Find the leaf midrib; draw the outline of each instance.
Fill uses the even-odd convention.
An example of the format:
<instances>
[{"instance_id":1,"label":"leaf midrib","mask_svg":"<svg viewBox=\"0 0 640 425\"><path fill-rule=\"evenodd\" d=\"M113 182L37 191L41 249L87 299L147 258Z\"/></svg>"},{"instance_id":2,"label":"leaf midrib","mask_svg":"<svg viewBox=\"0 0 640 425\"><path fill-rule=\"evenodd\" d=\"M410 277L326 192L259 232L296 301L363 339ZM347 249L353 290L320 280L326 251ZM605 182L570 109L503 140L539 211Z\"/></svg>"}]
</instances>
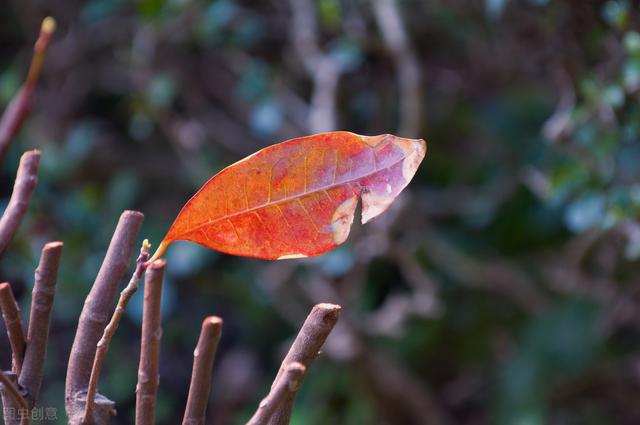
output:
<instances>
[{"instance_id":1,"label":"leaf midrib","mask_svg":"<svg viewBox=\"0 0 640 425\"><path fill-rule=\"evenodd\" d=\"M327 191L331 189L348 183L352 183L371 176L382 171L387 170L417 153L416 149L408 155L402 157L398 160L383 168L378 168L371 172L360 176L339 182L333 183L330 185L301 193L274 201L272 201L230 214L222 216L202 224L198 225L184 234L195 232L204 227L212 225L216 223L246 214L249 214L270 206L277 205L293 201L318 192Z\"/></svg>"}]
</instances>

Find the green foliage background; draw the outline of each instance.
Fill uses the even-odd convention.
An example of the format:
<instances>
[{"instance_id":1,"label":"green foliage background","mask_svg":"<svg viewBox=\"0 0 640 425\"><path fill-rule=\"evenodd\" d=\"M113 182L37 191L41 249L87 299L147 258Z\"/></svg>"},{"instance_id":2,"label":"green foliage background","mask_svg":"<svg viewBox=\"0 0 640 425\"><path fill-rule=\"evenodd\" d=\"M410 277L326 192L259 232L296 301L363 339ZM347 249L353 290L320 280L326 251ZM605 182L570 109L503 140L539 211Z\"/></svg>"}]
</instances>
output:
<instances>
[{"instance_id":1,"label":"green foliage background","mask_svg":"<svg viewBox=\"0 0 640 425\"><path fill-rule=\"evenodd\" d=\"M293 424L640 424L640 308L638 295L640 244L640 56L639 11L635 2L559 0L399 0L399 7L422 80L420 137L428 139L429 153L407 194L385 216L365 227L356 225L346 245L317 259L273 263L227 256L185 243L170 247L164 297L161 381L157 417L160 424L177 423L184 407L194 347L202 318L213 313L225 319L209 410L211 423L234 424L245 422L268 389L283 353L312 304L323 301L342 303L344 327L336 329L326 351L308 375L294 411ZM0 105L6 106L24 78L41 18L51 13L59 23L31 116L0 169L0 206L7 204L20 153L35 146L43 150L40 178L28 215L9 251L0 261L0 280L9 280L26 311L40 248L47 240L65 241L41 405L58 407L59 423L63 423L64 374L78 316L121 210L138 209L146 214L142 235L157 244L184 202L212 173L266 145L310 132L307 120L314 85L292 45L290 2L235 0L104 0L44 2L9 0L0 7ZM320 47L342 71L336 96L337 128L364 134L396 133L401 115L396 65L380 33L369 0L319 0L313 3ZM111 346L100 390L118 403L118 423L132 423L142 299L135 298ZM0 338L0 367L10 363L7 339Z\"/></svg>"}]
</instances>

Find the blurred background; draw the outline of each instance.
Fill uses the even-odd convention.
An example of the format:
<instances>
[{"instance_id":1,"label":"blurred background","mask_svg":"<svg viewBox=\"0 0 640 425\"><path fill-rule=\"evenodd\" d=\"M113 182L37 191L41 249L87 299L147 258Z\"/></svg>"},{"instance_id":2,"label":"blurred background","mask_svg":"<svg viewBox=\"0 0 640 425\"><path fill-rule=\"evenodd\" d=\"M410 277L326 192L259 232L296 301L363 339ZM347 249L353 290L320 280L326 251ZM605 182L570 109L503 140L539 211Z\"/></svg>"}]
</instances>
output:
<instances>
[{"instance_id":1,"label":"blurred background","mask_svg":"<svg viewBox=\"0 0 640 425\"><path fill-rule=\"evenodd\" d=\"M640 424L640 178L640 12L636 2L567 0L262 0L55 0L4 0L0 7L0 108L4 108L24 79L42 17L52 14L58 22L31 116L0 167L0 209L8 202L20 153L35 146L42 149L40 177L26 220L0 264L0 279L10 281L26 312L40 249L47 240L62 240L65 244L55 304L41 405L58 407L58 423L65 423L63 403L65 369L79 314L122 210L139 209L146 217L141 235L157 245L185 201L215 172L246 155L275 142L310 133L342 129L370 135L386 133L425 138L429 144L428 155L411 185L387 213L364 227L356 223L346 245L314 259L270 262L227 256L184 242L170 247L165 288L158 424L175 424L182 418L200 320L213 313L224 318L223 336L216 360L209 416L213 424L244 424L268 390L283 355L313 303L334 302L343 305L342 317L304 383L291 424ZM136 297L110 347L99 390L117 402L117 423L132 423L142 301ZM8 341L1 331L0 365L10 365Z\"/></svg>"}]
</instances>

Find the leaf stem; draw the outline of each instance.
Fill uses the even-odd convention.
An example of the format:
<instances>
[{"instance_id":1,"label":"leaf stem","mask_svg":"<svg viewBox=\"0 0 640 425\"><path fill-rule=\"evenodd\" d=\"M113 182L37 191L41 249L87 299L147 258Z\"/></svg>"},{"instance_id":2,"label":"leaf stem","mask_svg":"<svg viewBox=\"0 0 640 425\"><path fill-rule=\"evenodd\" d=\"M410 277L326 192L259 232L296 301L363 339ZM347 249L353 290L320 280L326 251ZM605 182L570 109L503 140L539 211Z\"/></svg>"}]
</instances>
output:
<instances>
[{"instance_id":1,"label":"leaf stem","mask_svg":"<svg viewBox=\"0 0 640 425\"><path fill-rule=\"evenodd\" d=\"M145 263L145 267L148 267L150 264L159 259L163 256L167 249L170 244L171 243L164 240L159 244L159 245L157 249L151 258Z\"/></svg>"}]
</instances>

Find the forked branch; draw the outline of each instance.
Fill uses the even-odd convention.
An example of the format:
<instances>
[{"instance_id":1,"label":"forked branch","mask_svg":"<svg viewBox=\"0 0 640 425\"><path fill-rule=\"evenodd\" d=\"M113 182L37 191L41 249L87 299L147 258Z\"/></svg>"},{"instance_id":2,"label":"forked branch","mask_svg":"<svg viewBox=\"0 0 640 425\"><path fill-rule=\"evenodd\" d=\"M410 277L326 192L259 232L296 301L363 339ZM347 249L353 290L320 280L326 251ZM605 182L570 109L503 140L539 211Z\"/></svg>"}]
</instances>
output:
<instances>
[{"instance_id":1,"label":"forked branch","mask_svg":"<svg viewBox=\"0 0 640 425\"><path fill-rule=\"evenodd\" d=\"M247 425L266 425L272 417L289 395L294 394L299 390L306 372L306 367L297 361L286 366L285 371L281 378L275 381L270 392L260 403L254 415L247 423Z\"/></svg>"},{"instance_id":2,"label":"forked branch","mask_svg":"<svg viewBox=\"0 0 640 425\"><path fill-rule=\"evenodd\" d=\"M69 359L67 371L65 394L65 406L70 424L76 425L82 422L86 401L86 394L94 361L97 344L103 333L105 324L110 314L118 286L126 271L130 260L135 241L143 220L143 214L135 211L125 211L121 216L111 241L104 260L82 310ZM104 397L96 397L93 422L99 424L107 424L114 411L112 402Z\"/></svg>"},{"instance_id":3,"label":"forked branch","mask_svg":"<svg viewBox=\"0 0 640 425\"><path fill-rule=\"evenodd\" d=\"M314 306L304 323L284 360L272 386L272 390L279 385L279 381L286 375L287 366L294 363L301 363L308 370L315 359L319 354L320 349L339 318L341 306L333 304L322 303ZM297 392L297 390L287 392L280 406L273 415L268 423L272 425L285 425L289 423L290 418ZM305 371L299 379L304 379Z\"/></svg>"},{"instance_id":4,"label":"forked branch","mask_svg":"<svg viewBox=\"0 0 640 425\"><path fill-rule=\"evenodd\" d=\"M15 373L0 371L0 388L2 396L3 407L7 409L6 412L10 412L11 416L3 415L5 420L5 424L8 425L18 424L25 425L29 424L29 410L27 401L22 396L18 390L16 383L17 379Z\"/></svg>"},{"instance_id":5,"label":"forked branch","mask_svg":"<svg viewBox=\"0 0 640 425\"><path fill-rule=\"evenodd\" d=\"M83 419L83 423L91 423L93 416L94 405L100 373L108 350L108 347L118 327L129 301L138 289L140 280L144 271L144 265L149 256L149 250L150 246L146 238L142 245L139 256L136 261L136 267L132 276L128 284L121 293L115 310L101 338L97 344L96 351L90 377L86 400L86 404Z\"/></svg>"}]
</instances>

